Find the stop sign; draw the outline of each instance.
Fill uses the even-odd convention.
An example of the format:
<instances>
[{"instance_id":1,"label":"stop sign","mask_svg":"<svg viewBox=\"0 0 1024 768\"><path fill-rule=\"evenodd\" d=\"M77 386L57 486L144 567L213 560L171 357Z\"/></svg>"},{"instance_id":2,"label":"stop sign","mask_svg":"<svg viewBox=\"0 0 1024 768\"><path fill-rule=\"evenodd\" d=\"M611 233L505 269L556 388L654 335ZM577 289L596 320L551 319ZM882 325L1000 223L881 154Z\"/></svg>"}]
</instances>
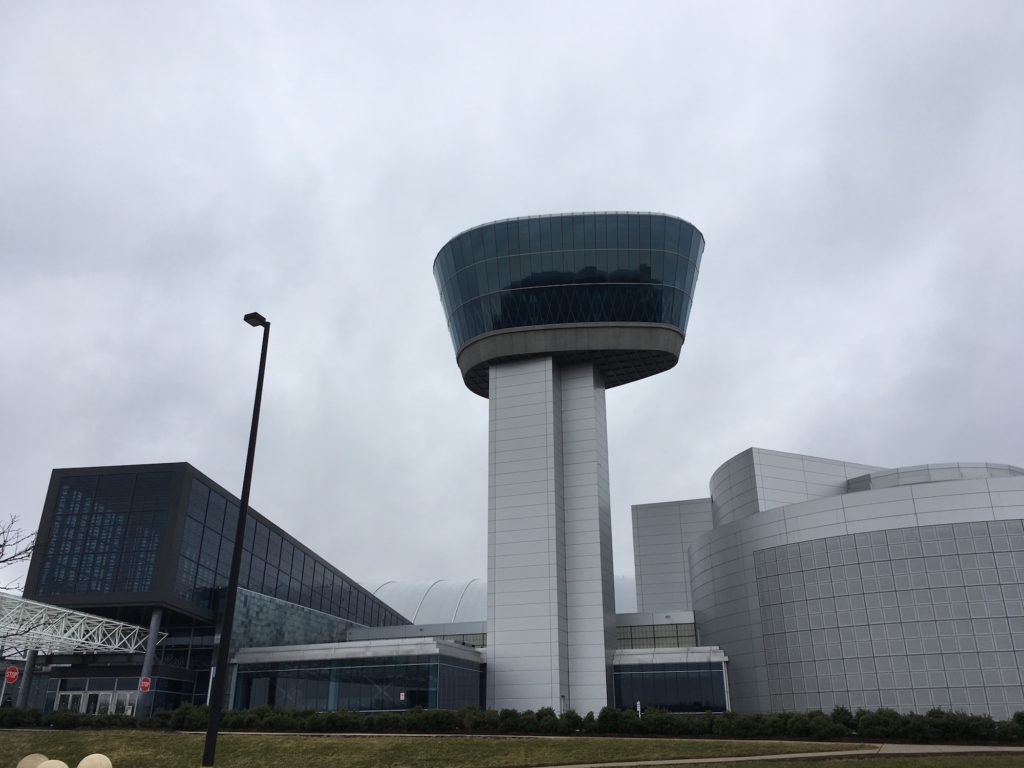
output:
<instances>
[{"instance_id":1,"label":"stop sign","mask_svg":"<svg viewBox=\"0 0 1024 768\"><path fill-rule=\"evenodd\" d=\"M12 684L17 681L19 676L19 672L17 668L13 666L9 666L5 672L5 680L8 684Z\"/></svg>"},{"instance_id":2,"label":"stop sign","mask_svg":"<svg viewBox=\"0 0 1024 768\"><path fill-rule=\"evenodd\" d=\"M151 686L151 679L148 677L141 677L139 684L139 692L145 693L149 691Z\"/></svg>"}]
</instances>

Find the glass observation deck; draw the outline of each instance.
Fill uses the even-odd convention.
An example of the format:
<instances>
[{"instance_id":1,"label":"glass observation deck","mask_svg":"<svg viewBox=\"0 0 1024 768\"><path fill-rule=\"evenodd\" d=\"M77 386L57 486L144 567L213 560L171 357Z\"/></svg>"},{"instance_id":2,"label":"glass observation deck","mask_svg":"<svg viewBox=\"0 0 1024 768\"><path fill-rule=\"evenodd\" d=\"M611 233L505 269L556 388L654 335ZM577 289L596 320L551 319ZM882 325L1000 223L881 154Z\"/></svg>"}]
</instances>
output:
<instances>
[{"instance_id":1,"label":"glass observation deck","mask_svg":"<svg viewBox=\"0 0 1024 768\"><path fill-rule=\"evenodd\" d=\"M600 366L609 387L668 369L675 364L685 332L704 245L703 234L688 222L661 213L581 213L508 219L472 228L451 239L438 253L433 267L453 344L468 388L486 397L489 363L539 354L551 354L564 359L591 360ZM526 346L509 338L482 343L482 339L554 327L576 332L560 336L532 334ZM644 326L661 327L660 337L637 334ZM584 337L581 328L596 331Z\"/></svg>"}]
</instances>

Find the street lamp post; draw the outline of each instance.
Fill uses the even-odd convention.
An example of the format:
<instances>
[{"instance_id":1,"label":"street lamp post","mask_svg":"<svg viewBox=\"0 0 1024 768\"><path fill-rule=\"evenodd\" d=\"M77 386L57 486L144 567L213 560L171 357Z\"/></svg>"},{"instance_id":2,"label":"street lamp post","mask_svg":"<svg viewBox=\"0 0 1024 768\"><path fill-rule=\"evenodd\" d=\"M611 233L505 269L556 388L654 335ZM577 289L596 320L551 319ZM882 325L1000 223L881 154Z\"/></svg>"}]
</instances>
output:
<instances>
[{"instance_id":1,"label":"street lamp post","mask_svg":"<svg viewBox=\"0 0 1024 768\"><path fill-rule=\"evenodd\" d=\"M262 346L248 448L238 517L228 582L225 594L216 662L211 673L214 677L209 708L209 717L202 762L203 767L213 767L214 757L225 689L230 641L238 585L244 534L248 515L250 490L270 329L270 322L257 312L250 312L243 317L252 327L263 327Z\"/></svg>"}]
</instances>

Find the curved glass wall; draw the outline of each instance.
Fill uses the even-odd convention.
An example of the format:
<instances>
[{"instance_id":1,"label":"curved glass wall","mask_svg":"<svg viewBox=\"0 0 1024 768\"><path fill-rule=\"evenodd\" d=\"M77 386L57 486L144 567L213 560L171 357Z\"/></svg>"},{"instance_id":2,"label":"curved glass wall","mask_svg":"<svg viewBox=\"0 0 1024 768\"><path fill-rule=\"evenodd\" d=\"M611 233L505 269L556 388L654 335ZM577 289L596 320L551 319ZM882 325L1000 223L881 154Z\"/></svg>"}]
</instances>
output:
<instances>
[{"instance_id":1,"label":"curved glass wall","mask_svg":"<svg viewBox=\"0 0 1024 768\"><path fill-rule=\"evenodd\" d=\"M670 324L685 331L704 244L703 235L692 225L675 217L650 213L582 213L505 220L477 227L455 237L442 248L434 261L434 273L456 352L474 337L500 329L540 325L595 322L638 322Z\"/></svg>"}]
</instances>

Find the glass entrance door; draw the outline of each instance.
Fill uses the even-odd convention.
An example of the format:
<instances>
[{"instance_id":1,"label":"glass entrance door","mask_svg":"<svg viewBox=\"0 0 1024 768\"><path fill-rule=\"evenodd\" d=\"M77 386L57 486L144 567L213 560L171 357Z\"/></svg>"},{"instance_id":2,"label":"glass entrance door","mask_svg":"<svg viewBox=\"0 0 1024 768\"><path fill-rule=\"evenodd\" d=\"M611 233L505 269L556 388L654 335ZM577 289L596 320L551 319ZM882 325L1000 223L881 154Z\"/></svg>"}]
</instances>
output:
<instances>
[{"instance_id":1,"label":"glass entrance door","mask_svg":"<svg viewBox=\"0 0 1024 768\"><path fill-rule=\"evenodd\" d=\"M115 706L114 714L118 714L133 715L136 702L136 692L128 692L122 691L116 693Z\"/></svg>"},{"instance_id":2,"label":"glass entrance door","mask_svg":"<svg viewBox=\"0 0 1024 768\"><path fill-rule=\"evenodd\" d=\"M82 707L82 693L61 693L58 698L57 710L61 711L80 712Z\"/></svg>"}]
</instances>

